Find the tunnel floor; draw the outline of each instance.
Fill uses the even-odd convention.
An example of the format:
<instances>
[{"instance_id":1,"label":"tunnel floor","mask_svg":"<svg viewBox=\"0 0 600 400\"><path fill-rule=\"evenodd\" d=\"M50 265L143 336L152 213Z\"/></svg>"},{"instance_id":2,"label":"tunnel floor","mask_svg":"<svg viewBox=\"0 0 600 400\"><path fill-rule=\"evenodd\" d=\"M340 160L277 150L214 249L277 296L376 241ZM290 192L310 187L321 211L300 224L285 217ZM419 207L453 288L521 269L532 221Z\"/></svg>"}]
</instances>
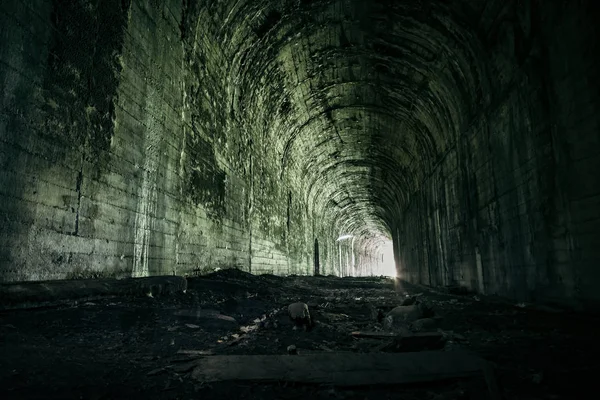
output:
<instances>
[{"instance_id":1,"label":"tunnel floor","mask_svg":"<svg viewBox=\"0 0 600 400\"><path fill-rule=\"evenodd\" d=\"M374 331L381 327L376 318L379 309L387 311L411 295L417 295L433 307L440 319L437 328L446 338L443 351L463 348L475 352L493 363L502 397L509 399L548 399L573 398L594 386L592 377L599 375L598 351L599 325L596 318L555 310L541 309L480 296L442 293L384 278L361 278L253 276L236 270L223 270L208 276L188 279L188 291L180 296L159 298L115 298L51 308L5 311L0 314L0 399L60 398L97 399L131 398L164 399L202 398L289 399L319 398L328 399L466 399L464 383L458 381L435 385L355 388L348 390L318 385L240 383L204 384L193 379L186 368L188 362L202 355L287 354L287 347L294 344L300 353L351 351L364 353L382 351L382 340L352 337L351 331ZM317 324L311 331L295 330L283 310L294 301L306 301ZM211 311L234 318L215 318Z\"/></svg>"}]
</instances>

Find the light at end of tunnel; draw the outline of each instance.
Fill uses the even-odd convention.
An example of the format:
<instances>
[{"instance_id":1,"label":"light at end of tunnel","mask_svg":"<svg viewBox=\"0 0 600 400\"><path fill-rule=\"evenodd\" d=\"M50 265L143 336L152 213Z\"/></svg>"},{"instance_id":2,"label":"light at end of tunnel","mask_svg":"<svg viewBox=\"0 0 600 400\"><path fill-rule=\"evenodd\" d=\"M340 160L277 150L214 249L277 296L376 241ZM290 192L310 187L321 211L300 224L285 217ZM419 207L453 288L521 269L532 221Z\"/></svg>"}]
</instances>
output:
<instances>
[{"instance_id":1,"label":"light at end of tunnel","mask_svg":"<svg viewBox=\"0 0 600 400\"><path fill-rule=\"evenodd\" d=\"M344 235L339 237L338 236L337 241L339 241L349 239L353 237L353 235Z\"/></svg>"},{"instance_id":2,"label":"light at end of tunnel","mask_svg":"<svg viewBox=\"0 0 600 400\"><path fill-rule=\"evenodd\" d=\"M384 276L388 276L390 277L397 278L397 273L394 256L393 249L393 241L386 241L382 247L382 272Z\"/></svg>"}]
</instances>

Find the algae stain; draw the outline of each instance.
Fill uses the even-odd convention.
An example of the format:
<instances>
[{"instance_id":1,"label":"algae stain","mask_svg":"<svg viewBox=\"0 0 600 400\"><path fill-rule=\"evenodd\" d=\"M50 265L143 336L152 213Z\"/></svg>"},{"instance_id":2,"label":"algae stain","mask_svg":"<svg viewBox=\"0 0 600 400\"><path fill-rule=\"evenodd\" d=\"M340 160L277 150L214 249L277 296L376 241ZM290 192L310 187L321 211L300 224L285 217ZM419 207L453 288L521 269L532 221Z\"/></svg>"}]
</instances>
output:
<instances>
[{"instance_id":1,"label":"algae stain","mask_svg":"<svg viewBox=\"0 0 600 400\"><path fill-rule=\"evenodd\" d=\"M154 216L157 206L157 174L160 161L160 153L163 133L160 122L157 118L161 113L158 105L160 98L156 91L150 87L145 112L145 151L142 169L142 181L138 193L138 198L135 226L134 255L132 277L144 277L149 276L150 243L155 220Z\"/></svg>"}]
</instances>

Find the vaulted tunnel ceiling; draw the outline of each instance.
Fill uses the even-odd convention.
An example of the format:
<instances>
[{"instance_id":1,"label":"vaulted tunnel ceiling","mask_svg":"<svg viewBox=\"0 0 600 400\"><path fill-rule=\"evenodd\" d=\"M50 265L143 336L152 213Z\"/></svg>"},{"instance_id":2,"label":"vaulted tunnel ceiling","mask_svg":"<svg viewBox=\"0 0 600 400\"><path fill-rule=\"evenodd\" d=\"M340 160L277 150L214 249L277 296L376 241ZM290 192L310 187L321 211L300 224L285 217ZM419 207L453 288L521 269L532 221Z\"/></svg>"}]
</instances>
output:
<instances>
[{"instance_id":1,"label":"vaulted tunnel ceiling","mask_svg":"<svg viewBox=\"0 0 600 400\"><path fill-rule=\"evenodd\" d=\"M342 0L240 1L214 2L207 13L221 16L217 36L221 42L230 66L226 77L232 112L241 123L257 127L270 138L281 173L301 187L310 208L326 222L335 224L340 233L351 233L365 238L387 236L401 209L405 206L423 178L484 100L485 68L482 63L485 58L476 28L486 2L461 0Z\"/></svg>"}]
</instances>

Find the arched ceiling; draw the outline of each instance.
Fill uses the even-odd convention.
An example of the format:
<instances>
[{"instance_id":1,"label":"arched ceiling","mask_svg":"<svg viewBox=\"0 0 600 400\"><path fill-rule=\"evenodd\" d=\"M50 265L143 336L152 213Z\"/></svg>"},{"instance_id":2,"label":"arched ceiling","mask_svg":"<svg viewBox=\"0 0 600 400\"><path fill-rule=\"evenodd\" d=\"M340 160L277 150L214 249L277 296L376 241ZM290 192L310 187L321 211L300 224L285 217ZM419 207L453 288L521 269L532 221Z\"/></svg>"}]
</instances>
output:
<instances>
[{"instance_id":1,"label":"arched ceiling","mask_svg":"<svg viewBox=\"0 0 600 400\"><path fill-rule=\"evenodd\" d=\"M350 233L367 237L387 235L390 227L439 156L449 147L481 102L486 71L480 60L484 59L476 28L485 1L449 0L232 0L212 3L213 10L226 18L220 21L217 34L229 64L227 75L232 111L247 124L257 124L270 139L280 165L281 175L296 181L312 211L330 223L335 223L340 233Z\"/></svg>"}]
</instances>

